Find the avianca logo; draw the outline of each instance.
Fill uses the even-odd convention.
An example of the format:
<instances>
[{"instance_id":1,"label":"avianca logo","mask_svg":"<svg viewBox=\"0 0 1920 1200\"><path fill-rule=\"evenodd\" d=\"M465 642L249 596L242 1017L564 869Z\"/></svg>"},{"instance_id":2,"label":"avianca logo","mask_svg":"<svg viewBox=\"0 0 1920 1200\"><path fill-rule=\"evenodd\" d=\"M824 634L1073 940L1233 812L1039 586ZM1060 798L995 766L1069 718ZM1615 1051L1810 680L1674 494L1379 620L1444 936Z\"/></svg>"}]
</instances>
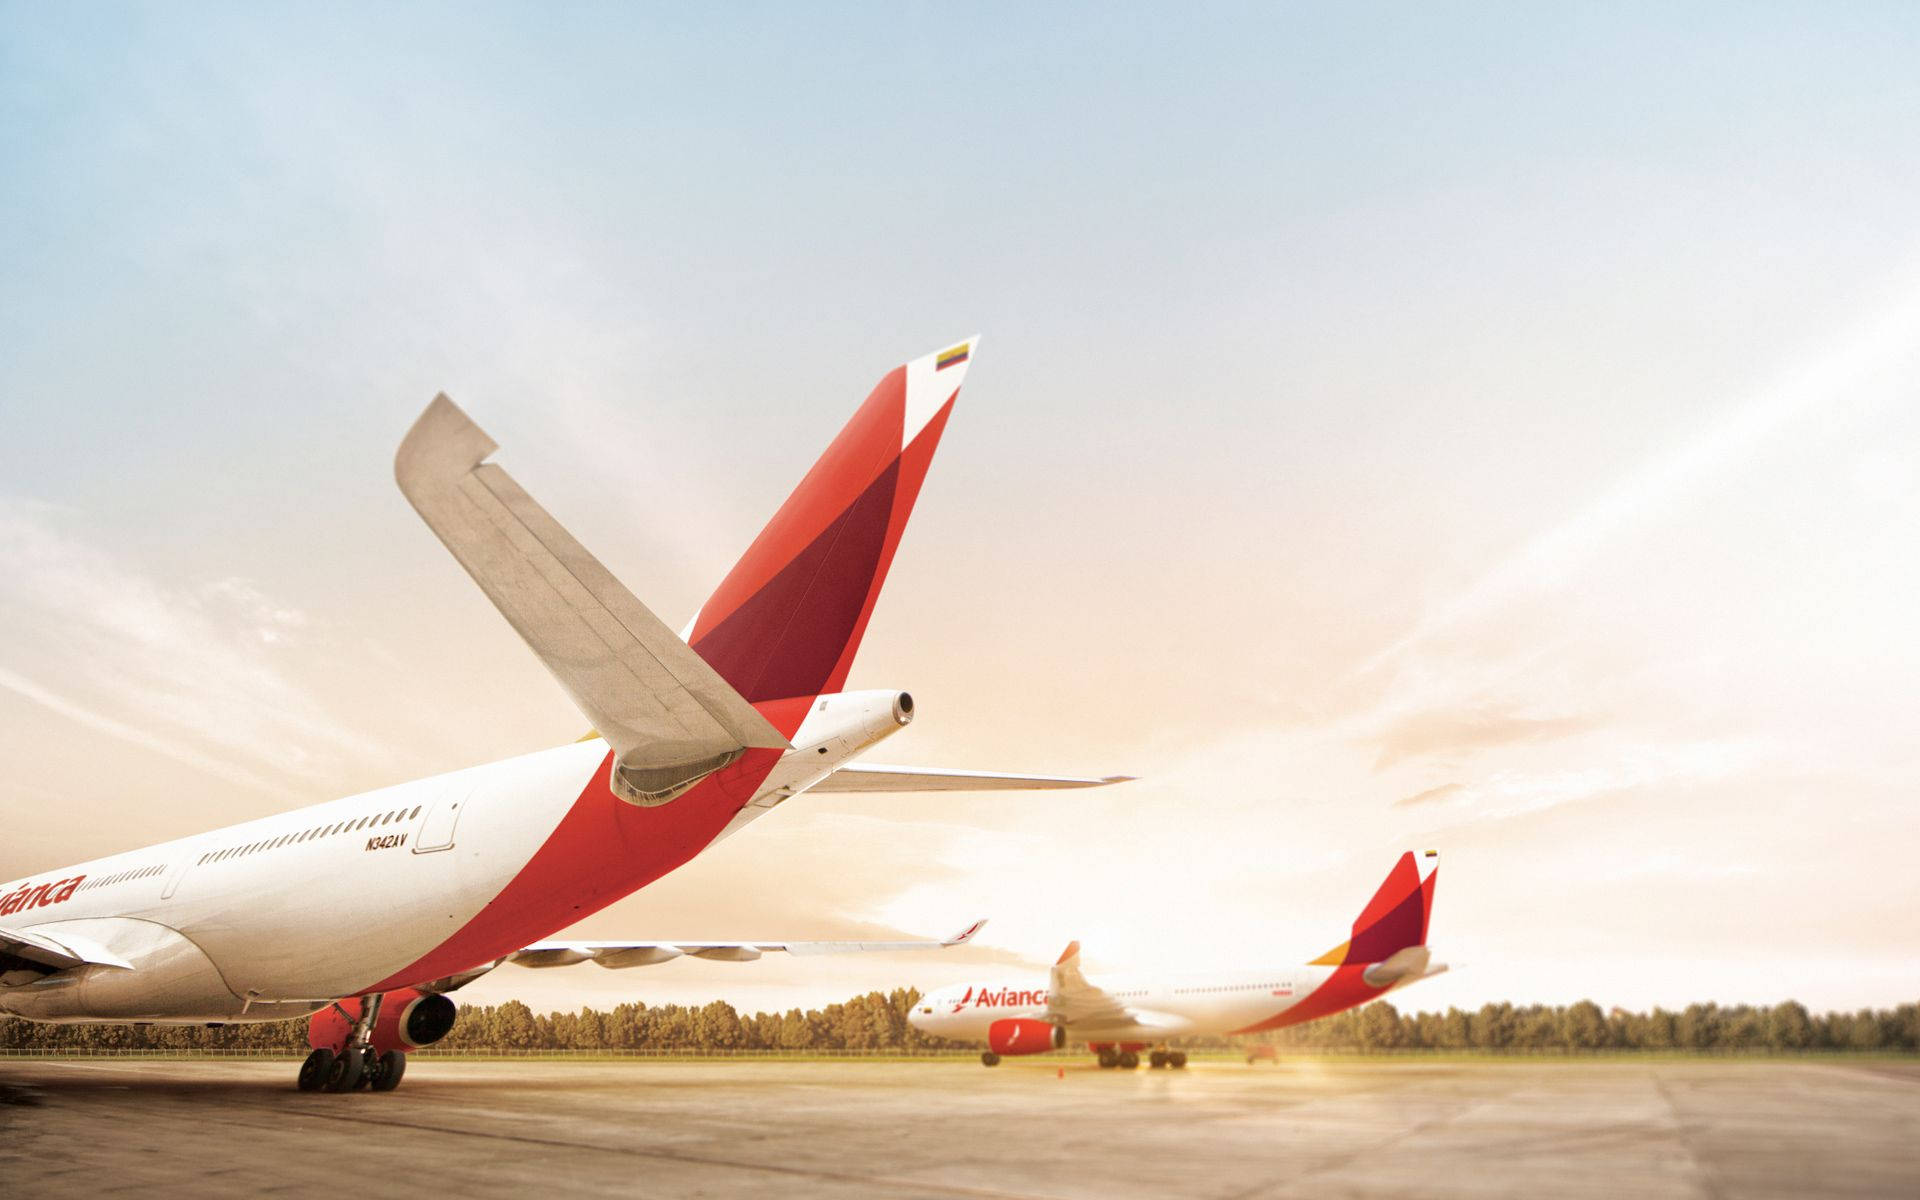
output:
<instances>
[{"instance_id":1,"label":"avianca logo","mask_svg":"<svg viewBox=\"0 0 1920 1200\"><path fill-rule=\"evenodd\" d=\"M29 908L41 907L64 901L71 897L87 876L84 875L41 885L25 884L0 900L0 915L10 915Z\"/></svg>"},{"instance_id":2,"label":"avianca logo","mask_svg":"<svg viewBox=\"0 0 1920 1200\"><path fill-rule=\"evenodd\" d=\"M1047 1005L1048 995L1045 989L1027 990L1005 988L990 992L984 988L976 990L970 987L967 993L955 1005L953 1011L957 1013L967 1006L970 998L974 1007L1023 1007Z\"/></svg>"}]
</instances>

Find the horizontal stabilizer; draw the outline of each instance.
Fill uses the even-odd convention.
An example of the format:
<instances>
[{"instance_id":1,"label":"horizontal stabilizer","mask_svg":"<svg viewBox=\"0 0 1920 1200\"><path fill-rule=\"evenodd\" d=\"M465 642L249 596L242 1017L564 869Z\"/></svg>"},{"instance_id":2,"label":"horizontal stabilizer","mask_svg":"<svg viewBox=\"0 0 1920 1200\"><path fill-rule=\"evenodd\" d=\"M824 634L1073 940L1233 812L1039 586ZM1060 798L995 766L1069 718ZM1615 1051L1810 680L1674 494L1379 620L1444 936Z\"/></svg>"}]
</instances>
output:
<instances>
[{"instance_id":1,"label":"horizontal stabilizer","mask_svg":"<svg viewBox=\"0 0 1920 1200\"><path fill-rule=\"evenodd\" d=\"M742 962L756 960L766 953L783 952L798 956L844 953L916 951L948 948L969 942L986 923L983 918L950 938L940 940L890 941L546 941L533 944L509 956L505 961L534 968L566 966L588 961L612 969L659 964L684 955L714 961Z\"/></svg>"},{"instance_id":2,"label":"horizontal stabilizer","mask_svg":"<svg viewBox=\"0 0 1920 1200\"><path fill-rule=\"evenodd\" d=\"M854 792L887 793L1066 789L1104 786L1133 780L1132 776L1113 776L1098 778L1015 774L856 763L849 763L838 768L823 780L808 789L811 793Z\"/></svg>"},{"instance_id":3,"label":"horizontal stabilizer","mask_svg":"<svg viewBox=\"0 0 1920 1200\"><path fill-rule=\"evenodd\" d=\"M409 501L617 752L613 786L625 799L642 804L665 803L748 748L787 748L789 743L764 717L619 582L501 468L484 461L498 446L443 394L435 398L408 433L395 456L395 478Z\"/></svg>"}]
</instances>

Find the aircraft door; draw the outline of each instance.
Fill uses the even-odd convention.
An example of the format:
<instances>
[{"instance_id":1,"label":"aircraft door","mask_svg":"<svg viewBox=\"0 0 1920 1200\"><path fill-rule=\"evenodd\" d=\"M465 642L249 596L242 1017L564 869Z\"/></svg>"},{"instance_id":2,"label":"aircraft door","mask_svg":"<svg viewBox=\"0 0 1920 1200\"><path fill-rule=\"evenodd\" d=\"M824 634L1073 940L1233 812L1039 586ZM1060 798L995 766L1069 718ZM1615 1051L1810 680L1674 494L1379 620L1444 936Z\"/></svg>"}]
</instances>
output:
<instances>
[{"instance_id":1,"label":"aircraft door","mask_svg":"<svg viewBox=\"0 0 1920 1200\"><path fill-rule=\"evenodd\" d=\"M197 859L189 852L183 852L180 858L170 865L164 882L161 900L167 900L172 898L183 879L196 863Z\"/></svg>"},{"instance_id":2,"label":"aircraft door","mask_svg":"<svg viewBox=\"0 0 1920 1200\"><path fill-rule=\"evenodd\" d=\"M460 813L469 800L474 789L471 785L457 785L443 789L425 815L412 850L413 854L424 854L451 849L454 844L456 828Z\"/></svg>"}]
</instances>

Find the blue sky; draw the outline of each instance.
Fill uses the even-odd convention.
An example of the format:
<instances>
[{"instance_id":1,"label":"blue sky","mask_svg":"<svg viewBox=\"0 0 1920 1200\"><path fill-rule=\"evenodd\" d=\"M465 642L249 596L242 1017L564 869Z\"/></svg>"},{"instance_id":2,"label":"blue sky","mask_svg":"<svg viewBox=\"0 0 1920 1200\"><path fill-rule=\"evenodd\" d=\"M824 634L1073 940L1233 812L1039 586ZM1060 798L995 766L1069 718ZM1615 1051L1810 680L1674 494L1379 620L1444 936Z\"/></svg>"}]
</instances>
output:
<instances>
[{"instance_id":1,"label":"blue sky","mask_svg":"<svg viewBox=\"0 0 1920 1200\"><path fill-rule=\"evenodd\" d=\"M659 891L600 917L601 935L797 936L861 924L937 930L990 912L993 953L1039 960L1072 935L1110 965L1318 953L1403 844L1425 838L1449 854L1436 928L1477 965L1414 1003L1540 998L1894 1000L1917 986L1908 807L1920 778L1906 732L1920 652L1905 601L1920 576L1912 371L1920 330L1918 17L1905 7L1189 7L1176 13L1000 7L150 7L0 8L0 625L0 799L14 816L0 876L573 737L579 717L408 512L389 481L392 445L435 390L452 393L501 441L513 472L671 622L690 612L881 371L974 331L986 338L853 682L913 687L927 714L889 756L939 765L1142 772L1149 782L1096 800L828 800L766 822ZM833 996L867 969L670 967L646 986L782 998ZM837 874L814 910L717 901L783 870L796 890ZM936 985L951 969L914 962L871 970Z\"/></svg>"}]
</instances>

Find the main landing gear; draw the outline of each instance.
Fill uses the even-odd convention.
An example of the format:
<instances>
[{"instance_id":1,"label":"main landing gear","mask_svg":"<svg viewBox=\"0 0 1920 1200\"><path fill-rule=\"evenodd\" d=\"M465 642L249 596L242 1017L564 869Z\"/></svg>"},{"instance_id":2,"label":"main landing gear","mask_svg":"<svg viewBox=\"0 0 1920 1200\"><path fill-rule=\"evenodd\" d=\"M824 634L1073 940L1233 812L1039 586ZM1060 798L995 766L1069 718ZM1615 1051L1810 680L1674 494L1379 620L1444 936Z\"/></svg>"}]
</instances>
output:
<instances>
[{"instance_id":1,"label":"main landing gear","mask_svg":"<svg viewBox=\"0 0 1920 1200\"><path fill-rule=\"evenodd\" d=\"M1089 1047L1095 1052L1099 1068L1135 1070L1141 1063L1141 1051L1148 1049L1146 1043L1096 1043ZM1183 1068L1188 1061L1185 1051L1172 1050L1162 1046L1151 1050L1147 1057L1150 1067L1155 1069L1168 1068Z\"/></svg>"},{"instance_id":2,"label":"main landing gear","mask_svg":"<svg viewBox=\"0 0 1920 1200\"><path fill-rule=\"evenodd\" d=\"M397 1087L405 1073L407 1056L399 1050L379 1052L371 1044L372 1031L378 1019L382 996L375 994L363 1000L361 1016L354 1022L345 1046L338 1050L323 1047L312 1050L300 1067L297 1078L298 1089L302 1091L346 1092L359 1090L390 1091Z\"/></svg>"}]
</instances>

